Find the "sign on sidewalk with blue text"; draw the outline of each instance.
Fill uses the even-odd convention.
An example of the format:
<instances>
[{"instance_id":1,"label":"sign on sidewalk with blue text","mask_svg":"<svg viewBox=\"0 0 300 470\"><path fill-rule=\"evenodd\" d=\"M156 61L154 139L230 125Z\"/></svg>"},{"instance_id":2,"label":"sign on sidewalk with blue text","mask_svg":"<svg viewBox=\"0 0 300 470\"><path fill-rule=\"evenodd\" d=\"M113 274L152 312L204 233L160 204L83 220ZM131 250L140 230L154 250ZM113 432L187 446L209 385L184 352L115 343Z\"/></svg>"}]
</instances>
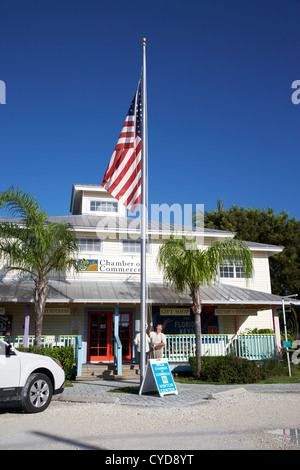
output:
<instances>
[{"instance_id":1,"label":"sign on sidewalk with blue text","mask_svg":"<svg viewBox=\"0 0 300 470\"><path fill-rule=\"evenodd\" d=\"M146 392L157 391L161 397L171 394L178 394L170 369L167 359L150 359L147 363L145 375L139 392L140 395Z\"/></svg>"}]
</instances>

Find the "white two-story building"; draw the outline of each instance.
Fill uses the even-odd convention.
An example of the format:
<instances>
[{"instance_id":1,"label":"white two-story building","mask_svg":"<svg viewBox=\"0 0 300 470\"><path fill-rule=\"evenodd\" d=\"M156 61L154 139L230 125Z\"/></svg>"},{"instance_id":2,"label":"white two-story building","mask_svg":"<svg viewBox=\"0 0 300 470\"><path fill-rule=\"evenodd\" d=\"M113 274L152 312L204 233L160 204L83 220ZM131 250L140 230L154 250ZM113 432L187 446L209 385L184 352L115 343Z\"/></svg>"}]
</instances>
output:
<instances>
[{"instance_id":1,"label":"white two-story building","mask_svg":"<svg viewBox=\"0 0 300 470\"><path fill-rule=\"evenodd\" d=\"M74 228L78 241L79 250L78 257L80 273L68 273L59 279L54 272L50 280L49 294L43 324L43 336L80 335L82 339L82 363L114 362L116 354L116 340L121 344L123 361L135 362L134 338L139 329L140 321L140 219L126 217L126 209L99 185L85 185L73 184L71 199L71 215L48 218L54 222L69 222ZM253 328L274 330L278 352L280 348L280 335L277 308L281 306L281 297L272 295L269 268L269 257L282 252L282 247L246 242L253 253L254 267L253 278L246 280L240 267L231 265L221 266L219 280L213 286L201 288L202 307L202 334L210 336L210 348L221 335L237 335ZM146 321L164 324L164 332L168 337L185 338L194 334L194 325L190 295L179 293L164 284L162 274L157 267L156 260L159 248L163 240L179 230L171 224L148 221L147 276L148 308ZM0 284L0 336L7 334L13 337L24 335L24 329L29 323L29 334L34 335L34 323L33 282L28 278L5 275L3 269ZM198 239L199 247L204 248L216 240L222 241L227 237L233 237L234 233L208 229L192 232ZM191 227L181 228L179 233L191 235ZM174 353L174 343L165 354ZM176 349L181 347L179 342Z\"/></svg>"}]
</instances>

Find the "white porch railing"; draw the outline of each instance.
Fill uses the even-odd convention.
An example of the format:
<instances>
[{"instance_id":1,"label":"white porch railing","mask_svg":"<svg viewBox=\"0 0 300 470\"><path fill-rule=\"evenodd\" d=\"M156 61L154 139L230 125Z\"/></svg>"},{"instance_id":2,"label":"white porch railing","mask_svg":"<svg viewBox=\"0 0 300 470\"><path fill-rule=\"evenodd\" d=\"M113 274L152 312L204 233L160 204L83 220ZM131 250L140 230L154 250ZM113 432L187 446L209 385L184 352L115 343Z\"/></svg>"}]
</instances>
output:
<instances>
[{"instance_id":1,"label":"white porch railing","mask_svg":"<svg viewBox=\"0 0 300 470\"><path fill-rule=\"evenodd\" d=\"M217 334L213 335L202 335L201 354L203 357L208 356L219 356L232 355L253 360L258 360L269 359L277 357L277 352L275 335L269 334L247 335L226 335ZM166 335L167 342L165 347L164 356L171 362L188 362L189 356L196 356L196 342L195 335Z\"/></svg>"},{"instance_id":2,"label":"white porch railing","mask_svg":"<svg viewBox=\"0 0 300 470\"><path fill-rule=\"evenodd\" d=\"M216 334L214 335L202 335L202 357L232 355L253 360L259 360L277 358L277 351L275 335L269 334L247 335L226 335ZM196 355L196 344L195 335L166 335L166 346L164 349L164 356L168 359L170 363L187 363L190 356ZM41 342L42 346L53 347L74 346L74 350L77 369L77 375L81 376L83 357L82 340L81 336L68 335L50 336L43 336ZM7 340L17 348L23 346L24 337L20 336L14 337L10 336L4 337L0 339ZM34 336L29 336L29 346L34 345ZM122 360L119 358L119 364Z\"/></svg>"},{"instance_id":3,"label":"white porch railing","mask_svg":"<svg viewBox=\"0 0 300 470\"><path fill-rule=\"evenodd\" d=\"M60 347L71 346L75 347L76 341L76 336L72 335L57 335L59 336L51 335L46 336L42 336L41 341L41 346L46 347ZM24 336L0 336L0 338L7 342L7 340L16 348L23 347L24 341ZM28 347L34 345L35 336L28 336Z\"/></svg>"},{"instance_id":4,"label":"white porch railing","mask_svg":"<svg viewBox=\"0 0 300 470\"><path fill-rule=\"evenodd\" d=\"M77 375L81 376L82 370L82 345L81 336L69 335L60 335L58 336L51 335L47 336L42 336L41 341L41 346L46 347L55 348L66 347L72 346L74 349L75 358L75 362L77 367ZM11 344L17 349L23 347L24 341L24 336L15 336L17 337L9 336L0 336L1 340L7 341ZM35 336L28 336L28 347L34 345Z\"/></svg>"}]
</instances>

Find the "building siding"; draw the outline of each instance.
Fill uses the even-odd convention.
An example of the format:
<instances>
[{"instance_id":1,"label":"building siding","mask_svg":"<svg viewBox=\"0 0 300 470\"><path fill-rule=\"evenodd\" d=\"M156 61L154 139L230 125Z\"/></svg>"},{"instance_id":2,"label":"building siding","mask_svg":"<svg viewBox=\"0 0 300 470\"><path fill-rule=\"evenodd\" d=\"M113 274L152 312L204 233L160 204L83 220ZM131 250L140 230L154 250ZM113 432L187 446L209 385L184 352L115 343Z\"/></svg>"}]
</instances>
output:
<instances>
[{"instance_id":1,"label":"building siding","mask_svg":"<svg viewBox=\"0 0 300 470\"><path fill-rule=\"evenodd\" d=\"M110 261L120 260L137 265L140 261L140 254L122 253L122 239L138 239L139 231L132 233L117 233L117 230L97 231L97 227L92 226L97 219L90 219L91 222L89 228L77 226L75 228L77 238L93 238L102 240L101 251L80 251L77 259L97 260L99 265L102 259L106 259ZM254 274L252 279L222 278L218 279L219 283L271 293L271 287L269 265L270 250L263 251L262 245L258 248L252 247L254 266ZM43 334L48 335L58 334L69 335L78 330L80 334L86 335L86 313L87 305L70 305L70 315L44 315ZM166 234L150 232L150 252L147 256L147 281L162 283L164 278L157 266L157 256L161 245ZM92 217L98 215L90 211L90 200L114 200L110 195L98 186L98 190L92 189L88 190L79 184L77 190L82 192L80 198L77 193L75 213ZM92 280L139 281L140 277L138 273L103 272L95 271L76 273L72 270L64 276L68 279L74 278ZM273 328L272 310L259 311L257 316L242 317L238 318L239 332L243 332L247 329L260 328ZM8 303L4 305L7 314L13 316L12 335L22 335L24 331L24 320L26 304L20 303ZM229 334L235 334L237 323L234 316L218 316L218 333ZM226 233L209 231L199 238L199 248L204 249L213 242L223 240ZM34 335L34 305L31 303L31 311L30 334ZM137 321L140 317L140 306L129 303L128 306L135 309ZM124 217L126 213L125 209L119 204L119 216ZM3 260L0 260L0 275L5 273ZM90 308L106 308L103 304L91 304ZM53 271L49 277L57 279L57 274ZM10 276L15 276L19 273L13 272ZM146 321L150 320L149 314ZM227 236L233 236L230 232Z\"/></svg>"}]
</instances>

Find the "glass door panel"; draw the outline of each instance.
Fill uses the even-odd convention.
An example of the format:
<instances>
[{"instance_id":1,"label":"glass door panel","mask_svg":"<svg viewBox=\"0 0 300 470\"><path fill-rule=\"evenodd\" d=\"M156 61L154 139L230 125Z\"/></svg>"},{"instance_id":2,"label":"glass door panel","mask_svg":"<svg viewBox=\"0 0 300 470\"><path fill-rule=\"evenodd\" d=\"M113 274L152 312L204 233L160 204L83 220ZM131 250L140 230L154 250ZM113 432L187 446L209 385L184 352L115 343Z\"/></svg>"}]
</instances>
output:
<instances>
[{"instance_id":1,"label":"glass door panel","mask_svg":"<svg viewBox=\"0 0 300 470\"><path fill-rule=\"evenodd\" d=\"M88 342L88 361L109 361L113 360L113 340L112 336L113 316L113 312L89 312Z\"/></svg>"},{"instance_id":2,"label":"glass door panel","mask_svg":"<svg viewBox=\"0 0 300 470\"><path fill-rule=\"evenodd\" d=\"M122 356L124 360L131 360L132 356L132 326L131 324L132 316L131 312L120 312L120 320L119 335L122 345Z\"/></svg>"}]
</instances>

